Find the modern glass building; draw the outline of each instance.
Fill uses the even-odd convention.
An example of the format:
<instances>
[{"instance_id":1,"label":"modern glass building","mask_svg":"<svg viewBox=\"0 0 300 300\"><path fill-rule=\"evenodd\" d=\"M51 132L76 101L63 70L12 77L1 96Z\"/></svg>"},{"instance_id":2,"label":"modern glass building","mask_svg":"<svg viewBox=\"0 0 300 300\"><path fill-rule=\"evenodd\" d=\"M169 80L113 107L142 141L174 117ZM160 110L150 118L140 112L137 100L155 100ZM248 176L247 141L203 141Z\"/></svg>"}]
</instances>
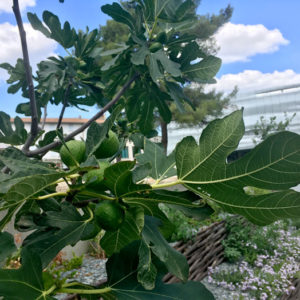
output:
<instances>
[{"instance_id":1,"label":"modern glass building","mask_svg":"<svg viewBox=\"0 0 300 300\"><path fill-rule=\"evenodd\" d=\"M239 151L243 152L254 147L254 143L253 141L254 135L253 130L256 123L262 115L267 121L271 116L276 116L276 122L285 121L285 113L290 118L295 112L296 114L291 123L288 130L295 132L300 134L300 84L296 85L282 86L271 89L258 91L246 94L239 94L236 98L231 100L231 108L224 113L227 114L234 110L244 107L245 134L238 147ZM201 128L179 128L176 123L171 123L169 126L169 142L168 153L172 152L179 141L186 136L191 135L193 136L198 140L202 130Z\"/></svg>"}]
</instances>

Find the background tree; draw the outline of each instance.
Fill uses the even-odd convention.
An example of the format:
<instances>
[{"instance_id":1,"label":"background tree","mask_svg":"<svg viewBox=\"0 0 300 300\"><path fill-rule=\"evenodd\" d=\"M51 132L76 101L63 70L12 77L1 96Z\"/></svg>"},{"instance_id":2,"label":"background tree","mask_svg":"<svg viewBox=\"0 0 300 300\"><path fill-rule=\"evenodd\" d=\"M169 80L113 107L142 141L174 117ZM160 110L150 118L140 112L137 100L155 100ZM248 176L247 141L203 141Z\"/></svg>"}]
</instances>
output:
<instances>
[{"instance_id":1,"label":"background tree","mask_svg":"<svg viewBox=\"0 0 300 300\"><path fill-rule=\"evenodd\" d=\"M254 144L258 144L260 142L265 140L269 135L274 133L277 132L288 130L289 126L293 119L296 115L296 113L295 113L290 117L288 117L287 113L284 113L284 120L279 122L276 121L277 116L271 116L268 121L264 116L260 116L260 120L255 123L254 127L253 132L255 136L253 139Z\"/></svg>"}]
</instances>

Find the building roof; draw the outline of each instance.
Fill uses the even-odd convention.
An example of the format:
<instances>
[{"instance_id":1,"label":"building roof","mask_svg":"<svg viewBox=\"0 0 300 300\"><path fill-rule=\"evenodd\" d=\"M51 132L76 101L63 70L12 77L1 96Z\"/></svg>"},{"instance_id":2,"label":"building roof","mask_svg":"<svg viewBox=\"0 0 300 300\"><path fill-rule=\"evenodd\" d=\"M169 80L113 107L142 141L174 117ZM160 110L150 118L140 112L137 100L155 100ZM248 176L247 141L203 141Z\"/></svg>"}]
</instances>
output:
<instances>
[{"instance_id":1,"label":"building roof","mask_svg":"<svg viewBox=\"0 0 300 300\"><path fill-rule=\"evenodd\" d=\"M85 123L90 119L82 118L63 118L62 123L63 124L81 124ZM47 118L46 120L46 124L57 124L58 120L58 118ZM99 124L103 123L105 121L105 117L103 116L98 119L95 121ZM24 123L31 123L31 118L21 118ZM11 118L11 122L15 121L13 120L15 119Z\"/></svg>"}]
</instances>

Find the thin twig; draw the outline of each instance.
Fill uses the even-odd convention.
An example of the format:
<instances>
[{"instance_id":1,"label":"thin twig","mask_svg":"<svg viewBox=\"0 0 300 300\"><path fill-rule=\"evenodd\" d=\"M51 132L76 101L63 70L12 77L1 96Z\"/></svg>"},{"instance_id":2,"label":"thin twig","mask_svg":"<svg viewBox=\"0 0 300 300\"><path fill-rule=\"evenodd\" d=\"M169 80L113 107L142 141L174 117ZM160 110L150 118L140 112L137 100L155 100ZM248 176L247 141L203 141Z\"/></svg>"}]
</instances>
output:
<instances>
[{"instance_id":1,"label":"thin twig","mask_svg":"<svg viewBox=\"0 0 300 300\"><path fill-rule=\"evenodd\" d=\"M94 116L81 126L65 137L65 141L69 141L70 140L75 136L83 131L87 128L95 121L99 118L104 115L104 113L108 111L113 105L117 103L125 92L130 86L140 75L137 73L135 73L130 80L127 81L127 82L110 102L103 107L103 109L96 114ZM55 142L35 150L29 151L23 151L24 154L30 157L39 155L49 151L50 150L60 145L62 141L55 141Z\"/></svg>"},{"instance_id":2,"label":"thin twig","mask_svg":"<svg viewBox=\"0 0 300 300\"><path fill-rule=\"evenodd\" d=\"M43 118L41 126L42 131L43 130L45 126L47 117L47 103L44 107L44 111Z\"/></svg>"},{"instance_id":3,"label":"thin twig","mask_svg":"<svg viewBox=\"0 0 300 300\"><path fill-rule=\"evenodd\" d=\"M72 84L71 81L68 85L68 86L65 92L63 101L63 105L59 118L56 129L59 129L61 126L62 121L64 114L66 108L68 103L68 98L70 91L70 89Z\"/></svg>"},{"instance_id":4,"label":"thin twig","mask_svg":"<svg viewBox=\"0 0 300 300\"><path fill-rule=\"evenodd\" d=\"M97 203L99 202L99 198L93 198L95 199L84 200L80 202L74 202L72 203L75 207L80 208L82 208L88 206L89 203Z\"/></svg>"},{"instance_id":5,"label":"thin twig","mask_svg":"<svg viewBox=\"0 0 300 300\"><path fill-rule=\"evenodd\" d=\"M35 139L38 134L39 130L38 125L38 118L37 107L36 103L34 87L33 83L31 70L26 39L26 33L24 29L22 20L20 12L19 4L18 0L13 0L13 10L18 26L21 42L23 57L25 71L26 79L29 89L29 94L31 114L31 128L30 133L23 147L25 152L29 150L29 148Z\"/></svg>"}]
</instances>

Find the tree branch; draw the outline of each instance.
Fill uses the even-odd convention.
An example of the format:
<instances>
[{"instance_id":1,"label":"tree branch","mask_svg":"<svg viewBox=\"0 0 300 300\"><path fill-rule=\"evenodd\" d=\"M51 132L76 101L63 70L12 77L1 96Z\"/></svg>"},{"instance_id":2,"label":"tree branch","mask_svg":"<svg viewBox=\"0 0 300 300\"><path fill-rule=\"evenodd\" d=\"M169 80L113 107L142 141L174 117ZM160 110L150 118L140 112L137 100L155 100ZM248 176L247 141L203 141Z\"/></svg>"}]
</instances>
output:
<instances>
[{"instance_id":1,"label":"tree branch","mask_svg":"<svg viewBox=\"0 0 300 300\"><path fill-rule=\"evenodd\" d=\"M71 82L68 85L68 86L65 92L63 101L63 105L59 118L56 129L59 129L61 126L61 124L64 114L68 101L68 98L71 86L72 85Z\"/></svg>"},{"instance_id":2,"label":"tree branch","mask_svg":"<svg viewBox=\"0 0 300 300\"><path fill-rule=\"evenodd\" d=\"M104 113L108 111L113 105L117 103L125 92L130 86L140 75L139 73L135 73L125 84L113 99L107 104L103 107L103 109L96 114L94 116L81 126L65 137L66 142L70 140L75 136L83 131L90 126L93 122L99 118L104 115ZM23 151L24 154L30 157L39 155L49 151L54 148L60 145L61 145L61 141L55 141L55 142L35 150L29 151Z\"/></svg>"},{"instance_id":3,"label":"tree branch","mask_svg":"<svg viewBox=\"0 0 300 300\"><path fill-rule=\"evenodd\" d=\"M30 133L23 147L26 153L29 149L29 148L35 139L38 134L39 130L38 125L38 117L37 108L34 89L30 64L26 39L26 33L24 29L22 20L20 12L19 4L18 0L13 0L13 10L17 23L19 31L21 42L23 57L26 79L29 89L30 106L31 112L31 128Z\"/></svg>"}]
</instances>

